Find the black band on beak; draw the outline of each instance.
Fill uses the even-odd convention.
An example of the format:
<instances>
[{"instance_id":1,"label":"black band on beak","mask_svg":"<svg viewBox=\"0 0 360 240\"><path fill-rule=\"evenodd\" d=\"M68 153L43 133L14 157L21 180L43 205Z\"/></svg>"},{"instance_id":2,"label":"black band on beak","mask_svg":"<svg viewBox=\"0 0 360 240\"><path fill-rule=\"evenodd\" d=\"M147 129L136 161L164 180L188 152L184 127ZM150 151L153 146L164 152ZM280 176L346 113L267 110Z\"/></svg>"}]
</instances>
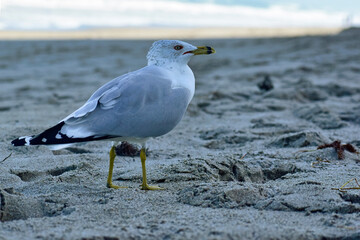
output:
<instances>
[{"instance_id":1,"label":"black band on beak","mask_svg":"<svg viewBox=\"0 0 360 240\"><path fill-rule=\"evenodd\" d=\"M207 46L206 45L207 50L207 54L212 54L213 53L211 47Z\"/></svg>"}]
</instances>

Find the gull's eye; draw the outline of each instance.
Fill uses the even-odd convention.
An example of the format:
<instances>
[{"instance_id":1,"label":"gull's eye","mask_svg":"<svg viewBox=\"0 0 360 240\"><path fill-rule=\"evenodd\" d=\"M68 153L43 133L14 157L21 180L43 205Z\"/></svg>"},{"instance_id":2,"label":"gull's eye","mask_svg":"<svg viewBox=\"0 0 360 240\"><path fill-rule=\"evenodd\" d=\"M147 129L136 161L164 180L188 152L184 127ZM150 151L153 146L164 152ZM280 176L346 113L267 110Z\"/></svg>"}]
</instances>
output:
<instances>
[{"instance_id":1,"label":"gull's eye","mask_svg":"<svg viewBox=\"0 0 360 240\"><path fill-rule=\"evenodd\" d=\"M174 49L176 50L180 50L184 47L180 45L177 45L173 47L175 48Z\"/></svg>"}]
</instances>

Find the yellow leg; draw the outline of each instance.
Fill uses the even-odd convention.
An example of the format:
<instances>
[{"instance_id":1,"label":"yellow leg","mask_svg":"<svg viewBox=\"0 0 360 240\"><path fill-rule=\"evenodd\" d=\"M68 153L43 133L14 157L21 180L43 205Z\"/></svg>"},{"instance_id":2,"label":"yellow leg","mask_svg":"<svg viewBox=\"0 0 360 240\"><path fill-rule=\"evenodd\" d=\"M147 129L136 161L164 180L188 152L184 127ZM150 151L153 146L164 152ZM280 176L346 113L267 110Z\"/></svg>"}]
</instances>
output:
<instances>
[{"instance_id":1,"label":"yellow leg","mask_svg":"<svg viewBox=\"0 0 360 240\"><path fill-rule=\"evenodd\" d=\"M110 157L109 170L107 182L107 187L110 188L118 189L121 188L125 188L127 187L123 187L117 186L112 184L112 175L113 171L114 161L116 155L115 150L115 146L112 146L112 149L111 147L109 155Z\"/></svg>"},{"instance_id":2,"label":"yellow leg","mask_svg":"<svg viewBox=\"0 0 360 240\"><path fill-rule=\"evenodd\" d=\"M157 186L150 186L147 184L146 171L145 160L146 162L146 155L145 150L146 149L142 148L140 154L141 161L142 167L143 181L141 189L144 190L163 190L165 189Z\"/></svg>"}]
</instances>

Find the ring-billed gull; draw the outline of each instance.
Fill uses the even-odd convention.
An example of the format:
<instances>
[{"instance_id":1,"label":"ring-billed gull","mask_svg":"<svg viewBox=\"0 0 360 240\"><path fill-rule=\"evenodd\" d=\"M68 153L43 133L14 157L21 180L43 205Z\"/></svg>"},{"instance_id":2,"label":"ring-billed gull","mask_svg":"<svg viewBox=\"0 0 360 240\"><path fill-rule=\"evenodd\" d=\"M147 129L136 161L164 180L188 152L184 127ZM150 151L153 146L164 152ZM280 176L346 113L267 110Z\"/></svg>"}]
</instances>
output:
<instances>
[{"instance_id":1,"label":"ring-billed gull","mask_svg":"<svg viewBox=\"0 0 360 240\"><path fill-rule=\"evenodd\" d=\"M112 184L112 177L116 144L120 141L127 141L137 143L141 145L140 155L143 175L142 190L157 190L162 188L155 186L149 186L147 183L145 163L146 159L145 146L148 139L164 135L173 129L181 120L194 94L195 88L195 79L192 71L187 64L193 55L208 54L216 53L214 49L208 46L196 47L188 43L177 40L161 40L153 43L147 55L148 65L138 70L118 77L99 88L84 105L54 126L37 135L20 137L12 141L13 146L34 145L46 145L55 150L68 147L75 143L99 140L109 140L113 141L110 151L110 160L107 187L116 189L120 187Z\"/></svg>"}]
</instances>

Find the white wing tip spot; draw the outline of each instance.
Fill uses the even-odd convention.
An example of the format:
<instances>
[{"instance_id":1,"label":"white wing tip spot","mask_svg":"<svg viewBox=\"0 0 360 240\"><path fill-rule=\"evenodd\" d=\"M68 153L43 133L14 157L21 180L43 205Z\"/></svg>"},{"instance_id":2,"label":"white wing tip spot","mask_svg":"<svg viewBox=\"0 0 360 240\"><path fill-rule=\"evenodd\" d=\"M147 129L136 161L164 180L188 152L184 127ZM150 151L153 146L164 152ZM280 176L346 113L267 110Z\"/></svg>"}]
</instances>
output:
<instances>
[{"instance_id":1,"label":"white wing tip spot","mask_svg":"<svg viewBox=\"0 0 360 240\"><path fill-rule=\"evenodd\" d=\"M25 136L27 137L23 137L25 138L25 143L26 141L25 145L30 145L30 139L31 141L32 137Z\"/></svg>"}]
</instances>

